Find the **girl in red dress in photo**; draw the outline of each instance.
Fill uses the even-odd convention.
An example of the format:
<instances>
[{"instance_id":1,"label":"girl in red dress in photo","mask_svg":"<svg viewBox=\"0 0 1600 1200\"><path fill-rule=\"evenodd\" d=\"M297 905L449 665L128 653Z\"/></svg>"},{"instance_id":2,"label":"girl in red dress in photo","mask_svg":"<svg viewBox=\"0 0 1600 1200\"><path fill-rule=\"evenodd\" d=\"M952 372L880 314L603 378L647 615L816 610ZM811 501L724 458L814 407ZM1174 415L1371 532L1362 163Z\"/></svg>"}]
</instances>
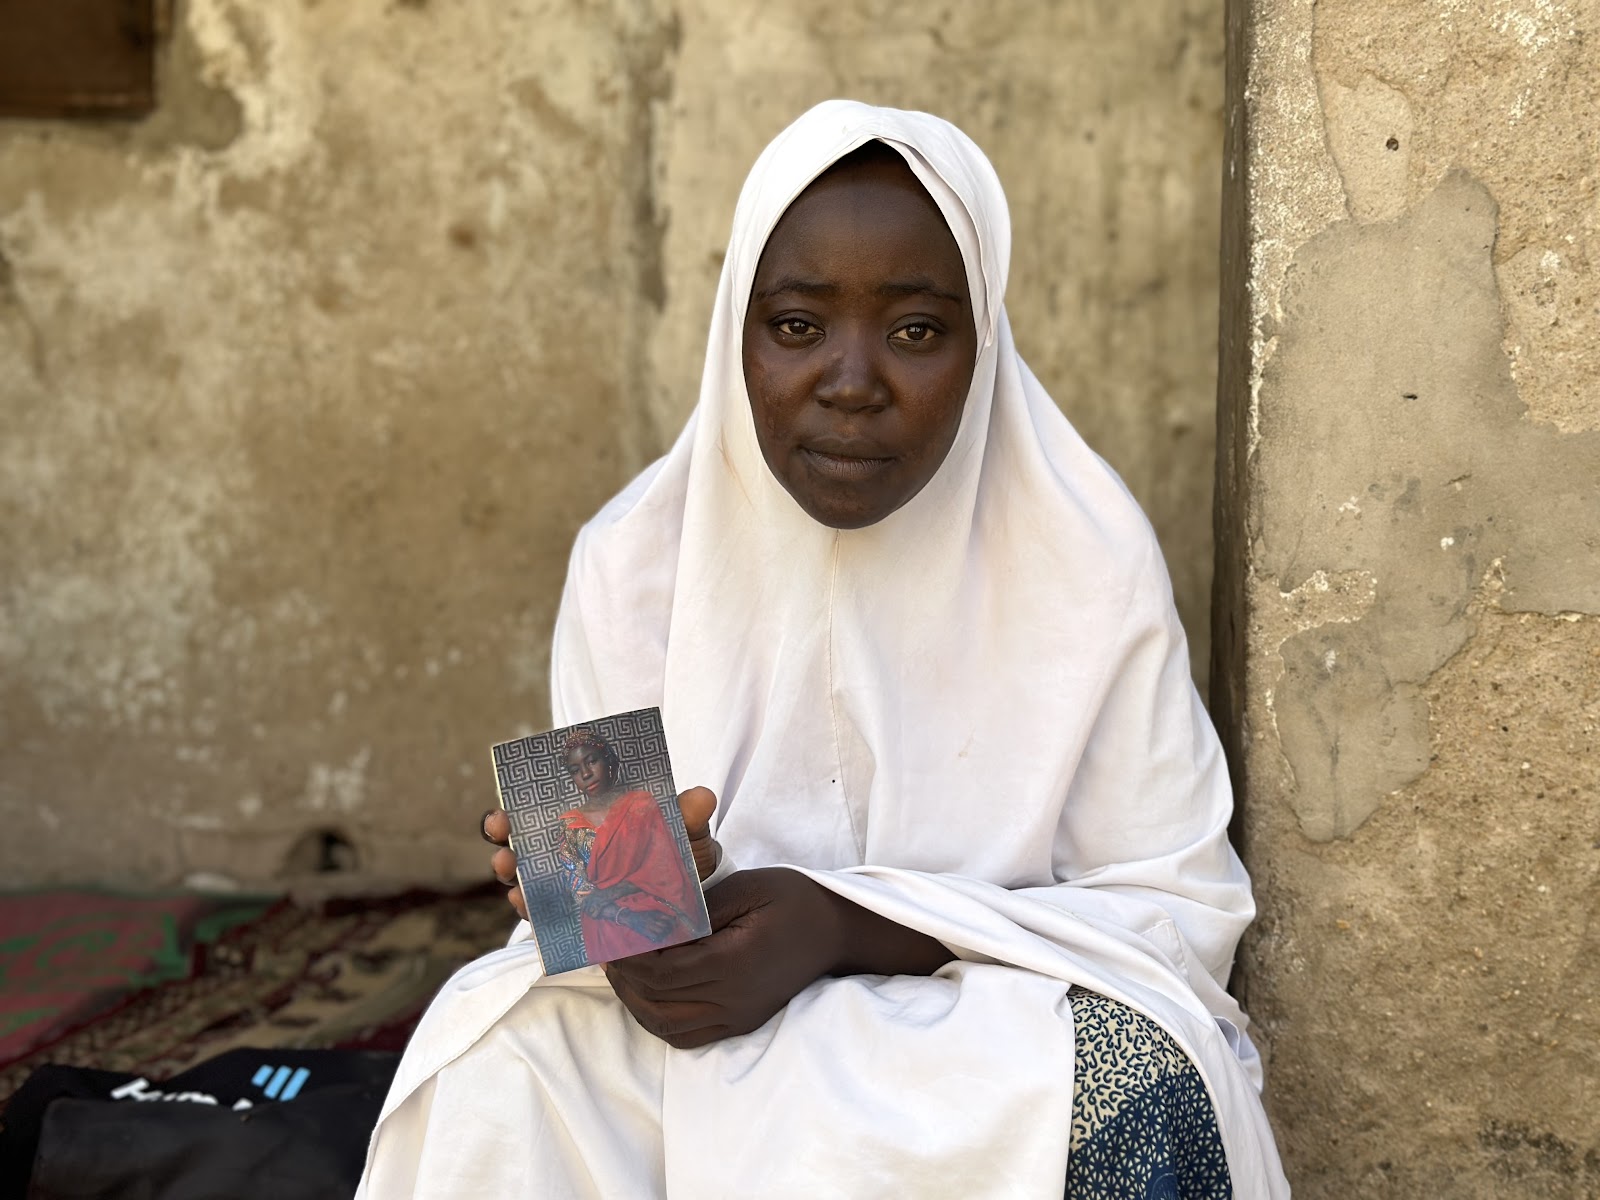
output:
<instances>
[{"instance_id":1,"label":"girl in red dress in photo","mask_svg":"<svg viewBox=\"0 0 1600 1200\"><path fill-rule=\"evenodd\" d=\"M704 935L695 918L699 906L695 879L686 868L678 846L651 792L629 787L621 777L618 756L604 737L589 728L570 732L564 747L565 769L583 800L560 817L565 828L558 856L561 872L577 901L586 956L592 964L608 962Z\"/></svg>"}]
</instances>

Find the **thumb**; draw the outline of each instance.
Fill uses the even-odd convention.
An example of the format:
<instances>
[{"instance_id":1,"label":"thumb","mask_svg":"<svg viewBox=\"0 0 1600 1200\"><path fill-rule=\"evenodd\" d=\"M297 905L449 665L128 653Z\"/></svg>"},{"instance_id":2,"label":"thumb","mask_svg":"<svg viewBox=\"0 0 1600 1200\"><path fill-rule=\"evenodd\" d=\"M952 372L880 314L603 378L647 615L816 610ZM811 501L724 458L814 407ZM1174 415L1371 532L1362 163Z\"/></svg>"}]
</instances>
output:
<instances>
[{"instance_id":1,"label":"thumb","mask_svg":"<svg viewBox=\"0 0 1600 1200\"><path fill-rule=\"evenodd\" d=\"M712 836L709 823L717 803L714 793L704 787L694 787L680 794L677 799L699 878L703 881L713 873L721 856L720 848Z\"/></svg>"}]
</instances>

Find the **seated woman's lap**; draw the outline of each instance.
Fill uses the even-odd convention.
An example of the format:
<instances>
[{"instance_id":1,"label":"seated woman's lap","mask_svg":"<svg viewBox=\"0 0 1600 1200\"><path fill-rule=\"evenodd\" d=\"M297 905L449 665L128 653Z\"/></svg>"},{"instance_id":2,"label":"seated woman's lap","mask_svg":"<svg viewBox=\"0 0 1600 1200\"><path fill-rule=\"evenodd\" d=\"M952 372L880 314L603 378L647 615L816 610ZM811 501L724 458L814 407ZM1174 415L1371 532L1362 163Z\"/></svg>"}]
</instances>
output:
<instances>
[{"instance_id":1,"label":"seated woman's lap","mask_svg":"<svg viewBox=\"0 0 1600 1200\"><path fill-rule=\"evenodd\" d=\"M654 1195L665 1156L660 1113L668 1048L638 1026L607 989L564 987L556 980L531 989L485 1036L430 1081L416 1098L450 1131L449 1137L425 1138L414 1148L415 1196L463 1194L474 1183L488 1194L593 1195ZM1158 1024L1115 1001L1076 987L1067 994L1074 1020L1074 1080L1066 1200L1124 1200L1177 1197L1187 1200L1223 1200L1231 1194L1220 1137L1204 1084L1192 1063ZM560 1184L548 1169L557 1160L565 1166Z\"/></svg>"},{"instance_id":2,"label":"seated woman's lap","mask_svg":"<svg viewBox=\"0 0 1600 1200\"><path fill-rule=\"evenodd\" d=\"M403 1186L391 1186L375 1172L368 1186L372 1197L540 1196L549 1200L597 1196L648 1197L657 1193L663 1155L660 1113L666 1045L639 1027L607 988L561 986L547 981L530 989L481 1039L429 1079L407 1103L421 1106L420 1123L426 1134L405 1147L386 1147L373 1163L390 1169Z\"/></svg>"}]
</instances>

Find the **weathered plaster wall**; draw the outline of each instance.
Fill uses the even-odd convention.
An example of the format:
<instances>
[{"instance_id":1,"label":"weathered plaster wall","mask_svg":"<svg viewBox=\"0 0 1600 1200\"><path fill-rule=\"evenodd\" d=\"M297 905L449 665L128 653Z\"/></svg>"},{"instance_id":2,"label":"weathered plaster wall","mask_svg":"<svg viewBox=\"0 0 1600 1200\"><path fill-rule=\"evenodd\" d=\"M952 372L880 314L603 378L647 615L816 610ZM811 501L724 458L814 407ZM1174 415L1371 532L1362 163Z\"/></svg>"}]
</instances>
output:
<instances>
[{"instance_id":1,"label":"weathered plaster wall","mask_svg":"<svg viewBox=\"0 0 1600 1200\"><path fill-rule=\"evenodd\" d=\"M1250 0L1235 7L1235 101L1243 135L1231 146L1229 216L1246 264L1226 299L1219 540L1218 704L1246 796L1240 829L1263 913L1242 957L1242 987L1270 1051L1269 1092L1292 1181L1303 1196L1600 1196L1600 853L1600 241L1600 8L1561 0Z\"/></svg>"},{"instance_id":2,"label":"weathered plaster wall","mask_svg":"<svg viewBox=\"0 0 1600 1200\"><path fill-rule=\"evenodd\" d=\"M580 521L668 442L692 404L712 290L739 180L764 141L809 102L838 93L935 109L963 123L992 153L1011 190L1018 241L1011 307L1020 345L1061 402L1153 512L1203 664L1208 579L1218 129L1221 121L1220 2L955 5L918 15L876 0L806 10L701 0L521 0L460 4L389 0L292 5L190 0L175 4L157 115L137 125L10 123L0 130L0 807L3 880L171 881L202 872L269 880L308 831L334 827L350 838L362 871L418 879L482 874L471 821L492 799L487 743L545 719L546 644L571 535Z\"/></svg>"},{"instance_id":3,"label":"weathered plaster wall","mask_svg":"<svg viewBox=\"0 0 1600 1200\"><path fill-rule=\"evenodd\" d=\"M648 64L670 53L670 39L652 18L591 5L247 5L217 1L181 7L163 114L141 126L13 125L0 143L0 250L5 256L0 649L2 877L163 880L202 870L269 879L299 835L320 824L345 829L368 869L423 878L481 868L463 837L463 816L492 802L486 742L542 715L546 643L570 531L644 458L634 374L617 335L647 324L637 135L650 101Z\"/></svg>"}]
</instances>

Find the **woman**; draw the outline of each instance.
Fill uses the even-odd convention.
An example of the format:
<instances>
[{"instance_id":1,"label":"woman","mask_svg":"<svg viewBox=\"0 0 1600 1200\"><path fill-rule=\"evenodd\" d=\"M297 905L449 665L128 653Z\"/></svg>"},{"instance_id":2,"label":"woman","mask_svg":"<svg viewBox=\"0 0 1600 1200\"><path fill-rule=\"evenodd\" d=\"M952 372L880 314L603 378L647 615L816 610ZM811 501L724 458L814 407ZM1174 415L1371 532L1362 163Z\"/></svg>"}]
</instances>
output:
<instances>
[{"instance_id":1,"label":"woman","mask_svg":"<svg viewBox=\"0 0 1600 1200\"><path fill-rule=\"evenodd\" d=\"M654 797L648 791L628 788L621 778L619 756L602 736L590 729L576 729L568 735L563 750L565 770L582 798L578 807L561 814L563 834L557 857L561 872L577 903L585 952L590 962L601 963L651 950L667 941L680 941L695 935L699 900L672 835Z\"/></svg>"},{"instance_id":2,"label":"woman","mask_svg":"<svg viewBox=\"0 0 1600 1200\"><path fill-rule=\"evenodd\" d=\"M952 125L928 116L834 101L808 112L762 153L741 194L714 310L698 408L676 446L586 525L575 545L553 647L553 708L562 723L660 702L677 772L717 794L715 838L726 853L707 889L710 937L546 980L520 939L457 974L425 1016L402 1063L369 1154L365 1195L994 1196L1142 1195L1183 1173L1178 1195L1274 1197L1288 1194L1257 1095L1260 1064L1223 983L1252 908L1248 881L1225 836L1232 803L1217 741L1189 680L1185 645L1152 531L1118 479L1079 439L1016 353L1003 305L1010 232L1003 191L984 155ZM1139 1097L1116 1109L1131 1077L1164 1080L1154 1112Z\"/></svg>"}]
</instances>

